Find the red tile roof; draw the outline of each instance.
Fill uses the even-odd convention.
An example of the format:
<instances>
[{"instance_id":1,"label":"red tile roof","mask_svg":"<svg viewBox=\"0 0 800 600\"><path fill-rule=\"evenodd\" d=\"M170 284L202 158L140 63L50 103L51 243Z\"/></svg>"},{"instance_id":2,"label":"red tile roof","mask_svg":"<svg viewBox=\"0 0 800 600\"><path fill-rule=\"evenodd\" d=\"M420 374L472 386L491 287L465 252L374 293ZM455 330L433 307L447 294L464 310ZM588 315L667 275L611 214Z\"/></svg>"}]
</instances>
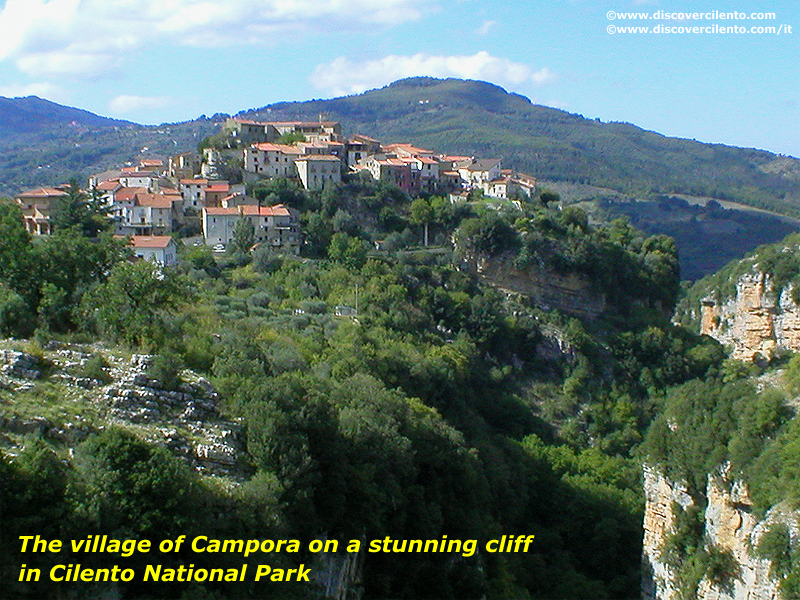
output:
<instances>
[{"instance_id":1,"label":"red tile roof","mask_svg":"<svg viewBox=\"0 0 800 600\"><path fill-rule=\"evenodd\" d=\"M276 205L268 207L253 205L241 205L234 207L226 208L216 207L204 208L203 210L206 214L214 216L233 216L237 215L252 216L290 216L290 212L286 206L282 205Z\"/></svg>"},{"instance_id":2,"label":"red tile roof","mask_svg":"<svg viewBox=\"0 0 800 600\"><path fill-rule=\"evenodd\" d=\"M169 236L131 236L131 240L130 245L136 248L166 248L174 240Z\"/></svg>"},{"instance_id":3,"label":"red tile roof","mask_svg":"<svg viewBox=\"0 0 800 600\"><path fill-rule=\"evenodd\" d=\"M147 193L147 188L141 187L123 187L115 192L114 197L115 202L126 201L133 201L137 194Z\"/></svg>"},{"instance_id":4,"label":"red tile roof","mask_svg":"<svg viewBox=\"0 0 800 600\"><path fill-rule=\"evenodd\" d=\"M96 189L103 191L112 191L122 186L118 179L109 180L103 181L97 184Z\"/></svg>"},{"instance_id":5,"label":"red tile roof","mask_svg":"<svg viewBox=\"0 0 800 600\"><path fill-rule=\"evenodd\" d=\"M67 192L55 188L43 187L41 188L37 188L23 193L18 196L20 197L57 197L66 196Z\"/></svg>"},{"instance_id":6,"label":"red tile roof","mask_svg":"<svg viewBox=\"0 0 800 600\"><path fill-rule=\"evenodd\" d=\"M136 203L140 206L156 208L171 208L172 206L173 200L161 194L139 193L135 195Z\"/></svg>"},{"instance_id":7,"label":"red tile roof","mask_svg":"<svg viewBox=\"0 0 800 600\"><path fill-rule=\"evenodd\" d=\"M326 126L328 127L338 125L339 123L335 121L323 121L319 122L315 121L299 121L277 122L263 122L239 118L235 118L234 121L243 124L262 126L272 126L276 127L295 126Z\"/></svg>"},{"instance_id":8,"label":"red tile roof","mask_svg":"<svg viewBox=\"0 0 800 600\"><path fill-rule=\"evenodd\" d=\"M280 152L286 154L301 154L301 149L295 146L283 144L264 143L260 143L252 146L261 151L265 151Z\"/></svg>"}]
</instances>

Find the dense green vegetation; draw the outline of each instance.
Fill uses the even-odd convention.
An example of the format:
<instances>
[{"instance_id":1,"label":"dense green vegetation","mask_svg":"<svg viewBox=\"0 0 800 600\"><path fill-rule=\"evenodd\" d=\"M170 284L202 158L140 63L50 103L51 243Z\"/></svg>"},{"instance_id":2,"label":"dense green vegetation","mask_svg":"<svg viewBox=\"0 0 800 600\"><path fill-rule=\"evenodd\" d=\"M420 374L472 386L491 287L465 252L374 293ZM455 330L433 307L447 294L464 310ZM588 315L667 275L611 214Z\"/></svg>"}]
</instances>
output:
<instances>
[{"instance_id":1,"label":"dense green vegetation","mask_svg":"<svg viewBox=\"0 0 800 600\"><path fill-rule=\"evenodd\" d=\"M738 566L731 556L709 544L704 534L702 515L706 505L706 483L709 476L722 478L721 468L731 469L724 477L745 481L758 514L782 502L793 508L800 507L797 465L800 460L797 445L800 424L787 404L787 393L795 396L800 388L800 357L796 356L788 364L783 388L767 387L759 393L749 377L753 369L734 361L725 362L719 372L702 380L690 381L668 392L640 450L647 462L660 465L670 480L686 483L695 505L685 509L675 503L677 523L665 544L663 557L678 573L677 582L683 597L693 598L700 580L704 577L728 585L736 576ZM784 526L777 522L761 539L755 553L772 561L772 575L782 581L781 588L785 598L794 598L800 578L800 561L796 545L789 540Z\"/></svg>"},{"instance_id":2,"label":"dense green vegetation","mask_svg":"<svg viewBox=\"0 0 800 600\"><path fill-rule=\"evenodd\" d=\"M16 310L35 315L36 339L104 340L160 354L153 366L159 379L172 382L181 363L209 376L222 396L222 411L244 423L249 464L246 483L225 488L186 469L178 459L122 429L91 436L68 457L63 446L33 439L17 458L3 460L3 581L22 562L15 539L24 532L66 538L95 532L157 540L179 531L224 537L372 539L492 539L504 534L535 534L530 552L512 555L364 555L364 598L634 598L639 596L642 502L635 451L667 388L718 373L723 356L719 346L669 324L669 311L679 289L675 244L661 236L647 237L624 222L594 228L580 209L558 210L539 202L496 210L481 202L457 207L432 197L423 208L392 188L356 180L310 195L284 181L265 182L250 192L300 209L308 240L299 259L262 246L250 255L241 248L215 260L208 248L183 248L179 267L162 273L148 263L128 263L120 245L103 237L89 238L80 227L64 228L48 239L29 240L14 207L3 206L0 243L5 323L14 326ZM456 266L467 251L507 257L523 268L577 274L608 299L608 310L592 322L555 310L541 310L522 298L509 297ZM138 584L119 586L124 597L282 597L312 593L309 588L209 585L204 592L179 584L157 589ZM279 563L314 563L311 555L276 557ZM41 598L41 592L20 584L13 593ZM426 225L432 247L422 246ZM103 373L102 363L85 367Z\"/></svg>"},{"instance_id":3,"label":"dense green vegetation","mask_svg":"<svg viewBox=\"0 0 800 600\"><path fill-rule=\"evenodd\" d=\"M690 204L686 199L660 195L649 201L616 201L602 197L598 199L584 197L580 205L587 208L597 220L608 221L622 217L629 219L634 227L652 235L662 234L673 238L677 246L682 279L692 281L713 274L732 261L741 260L744 252L762 245L776 243L799 228L797 222L775 215L736 208L723 208L718 202L710 200L703 204Z\"/></svg>"}]
</instances>

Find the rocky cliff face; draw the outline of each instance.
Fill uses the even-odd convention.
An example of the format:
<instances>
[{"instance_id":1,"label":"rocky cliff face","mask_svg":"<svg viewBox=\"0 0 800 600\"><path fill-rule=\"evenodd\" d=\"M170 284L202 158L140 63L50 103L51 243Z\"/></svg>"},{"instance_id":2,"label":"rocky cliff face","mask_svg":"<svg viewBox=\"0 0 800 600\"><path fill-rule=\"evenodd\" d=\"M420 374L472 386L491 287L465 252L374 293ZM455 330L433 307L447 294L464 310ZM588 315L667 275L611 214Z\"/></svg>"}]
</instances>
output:
<instances>
[{"instance_id":1,"label":"rocky cliff face","mask_svg":"<svg viewBox=\"0 0 800 600\"><path fill-rule=\"evenodd\" d=\"M606 308L605 297L593 290L590 281L575 274L562 275L547 269L539 269L532 267L524 269L517 268L510 257L504 256L490 257L483 255L469 254L464 257L462 268L476 274L489 283L504 291L519 294L530 298L537 307L546 310L556 309L568 314L589 318L597 318Z\"/></svg>"},{"instance_id":2,"label":"rocky cliff face","mask_svg":"<svg viewBox=\"0 0 800 600\"><path fill-rule=\"evenodd\" d=\"M701 311L701 333L713 337L722 343L731 346L733 358L744 360L770 359L778 349L800 350L800 306L794 301L791 287L776 291L768 274L755 272L743 276L737 281L735 297L720 302L710 297L703 300Z\"/></svg>"},{"instance_id":3,"label":"rocky cliff face","mask_svg":"<svg viewBox=\"0 0 800 600\"><path fill-rule=\"evenodd\" d=\"M779 581L770 574L771 561L756 556L754 551L765 532L778 523L786 525L793 540L799 535L797 524L799 514L782 505L774 506L762 519L755 515L746 485L731 478L729 470L724 469L709 477L705 492L707 503L704 515L703 541L707 549L713 547L733 557L734 561L733 575L717 581L708 574L702 577L692 597L698 600L781 600ZM665 544L676 525L676 511L692 507L696 502L687 492L684 484L669 481L657 468L646 466L644 473L646 502L644 523L643 596L644 600L677 600L681 598L679 580L680 567L668 564L663 555Z\"/></svg>"}]
</instances>

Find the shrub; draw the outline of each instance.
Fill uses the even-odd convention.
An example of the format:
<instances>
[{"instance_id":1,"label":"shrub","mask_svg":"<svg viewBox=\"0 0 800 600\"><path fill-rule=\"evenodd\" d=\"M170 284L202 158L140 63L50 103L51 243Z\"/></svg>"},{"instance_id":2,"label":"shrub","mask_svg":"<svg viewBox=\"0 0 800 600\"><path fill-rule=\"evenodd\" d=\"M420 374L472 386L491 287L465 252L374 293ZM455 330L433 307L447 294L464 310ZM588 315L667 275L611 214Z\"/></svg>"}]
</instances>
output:
<instances>
[{"instance_id":1,"label":"shrub","mask_svg":"<svg viewBox=\"0 0 800 600\"><path fill-rule=\"evenodd\" d=\"M96 380L106 384L111 383L113 379L110 374L106 371L108 364L102 355L96 354L88 358L80 368L78 372L79 377L87 378Z\"/></svg>"},{"instance_id":2,"label":"shrub","mask_svg":"<svg viewBox=\"0 0 800 600\"><path fill-rule=\"evenodd\" d=\"M154 357L151 365L147 370L146 374L149 379L157 380L163 389L170 390L176 390L181 383L180 372L182 365L181 361L177 354L170 352L165 352Z\"/></svg>"}]
</instances>

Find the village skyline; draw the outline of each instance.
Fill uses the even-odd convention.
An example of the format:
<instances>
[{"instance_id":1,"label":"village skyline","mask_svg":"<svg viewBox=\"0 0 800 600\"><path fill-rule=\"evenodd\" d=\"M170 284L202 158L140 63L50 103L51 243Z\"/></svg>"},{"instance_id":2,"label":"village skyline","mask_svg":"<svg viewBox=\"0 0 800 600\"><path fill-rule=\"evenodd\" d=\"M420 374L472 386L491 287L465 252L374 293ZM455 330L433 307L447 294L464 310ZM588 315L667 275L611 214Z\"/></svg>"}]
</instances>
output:
<instances>
[{"instance_id":1,"label":"village skyline","mask_svg":"<svg viewBox=\"0 0 800 600\"><path fill-rule=\"evenodd\" d=\"M688 7L674 0L602 2L598 0L561 0L551 3L403 0L320 3L307 0L249 2L230 0L204 6L183 0L166 3L143 1L134 12L122 0L0 0L0 95L11 97L33 95L100 114L146 124L183 121L220 112L231 114L276 102L355 94L411 75L485 80L529 97L534 102L605 121L624 121L668 135L800 156L800 94L796 79L798 6L785 0L765 4L746 0L735 7L746 19L694 18L659 20L658 25L703 26L718 32L660 34L628 32L625 27L649 25L644 15L692 15L689 10L725 11L719 6ZM719 33L720 26L746 27L745 33Z\"/></svg>"}]
</instances>

